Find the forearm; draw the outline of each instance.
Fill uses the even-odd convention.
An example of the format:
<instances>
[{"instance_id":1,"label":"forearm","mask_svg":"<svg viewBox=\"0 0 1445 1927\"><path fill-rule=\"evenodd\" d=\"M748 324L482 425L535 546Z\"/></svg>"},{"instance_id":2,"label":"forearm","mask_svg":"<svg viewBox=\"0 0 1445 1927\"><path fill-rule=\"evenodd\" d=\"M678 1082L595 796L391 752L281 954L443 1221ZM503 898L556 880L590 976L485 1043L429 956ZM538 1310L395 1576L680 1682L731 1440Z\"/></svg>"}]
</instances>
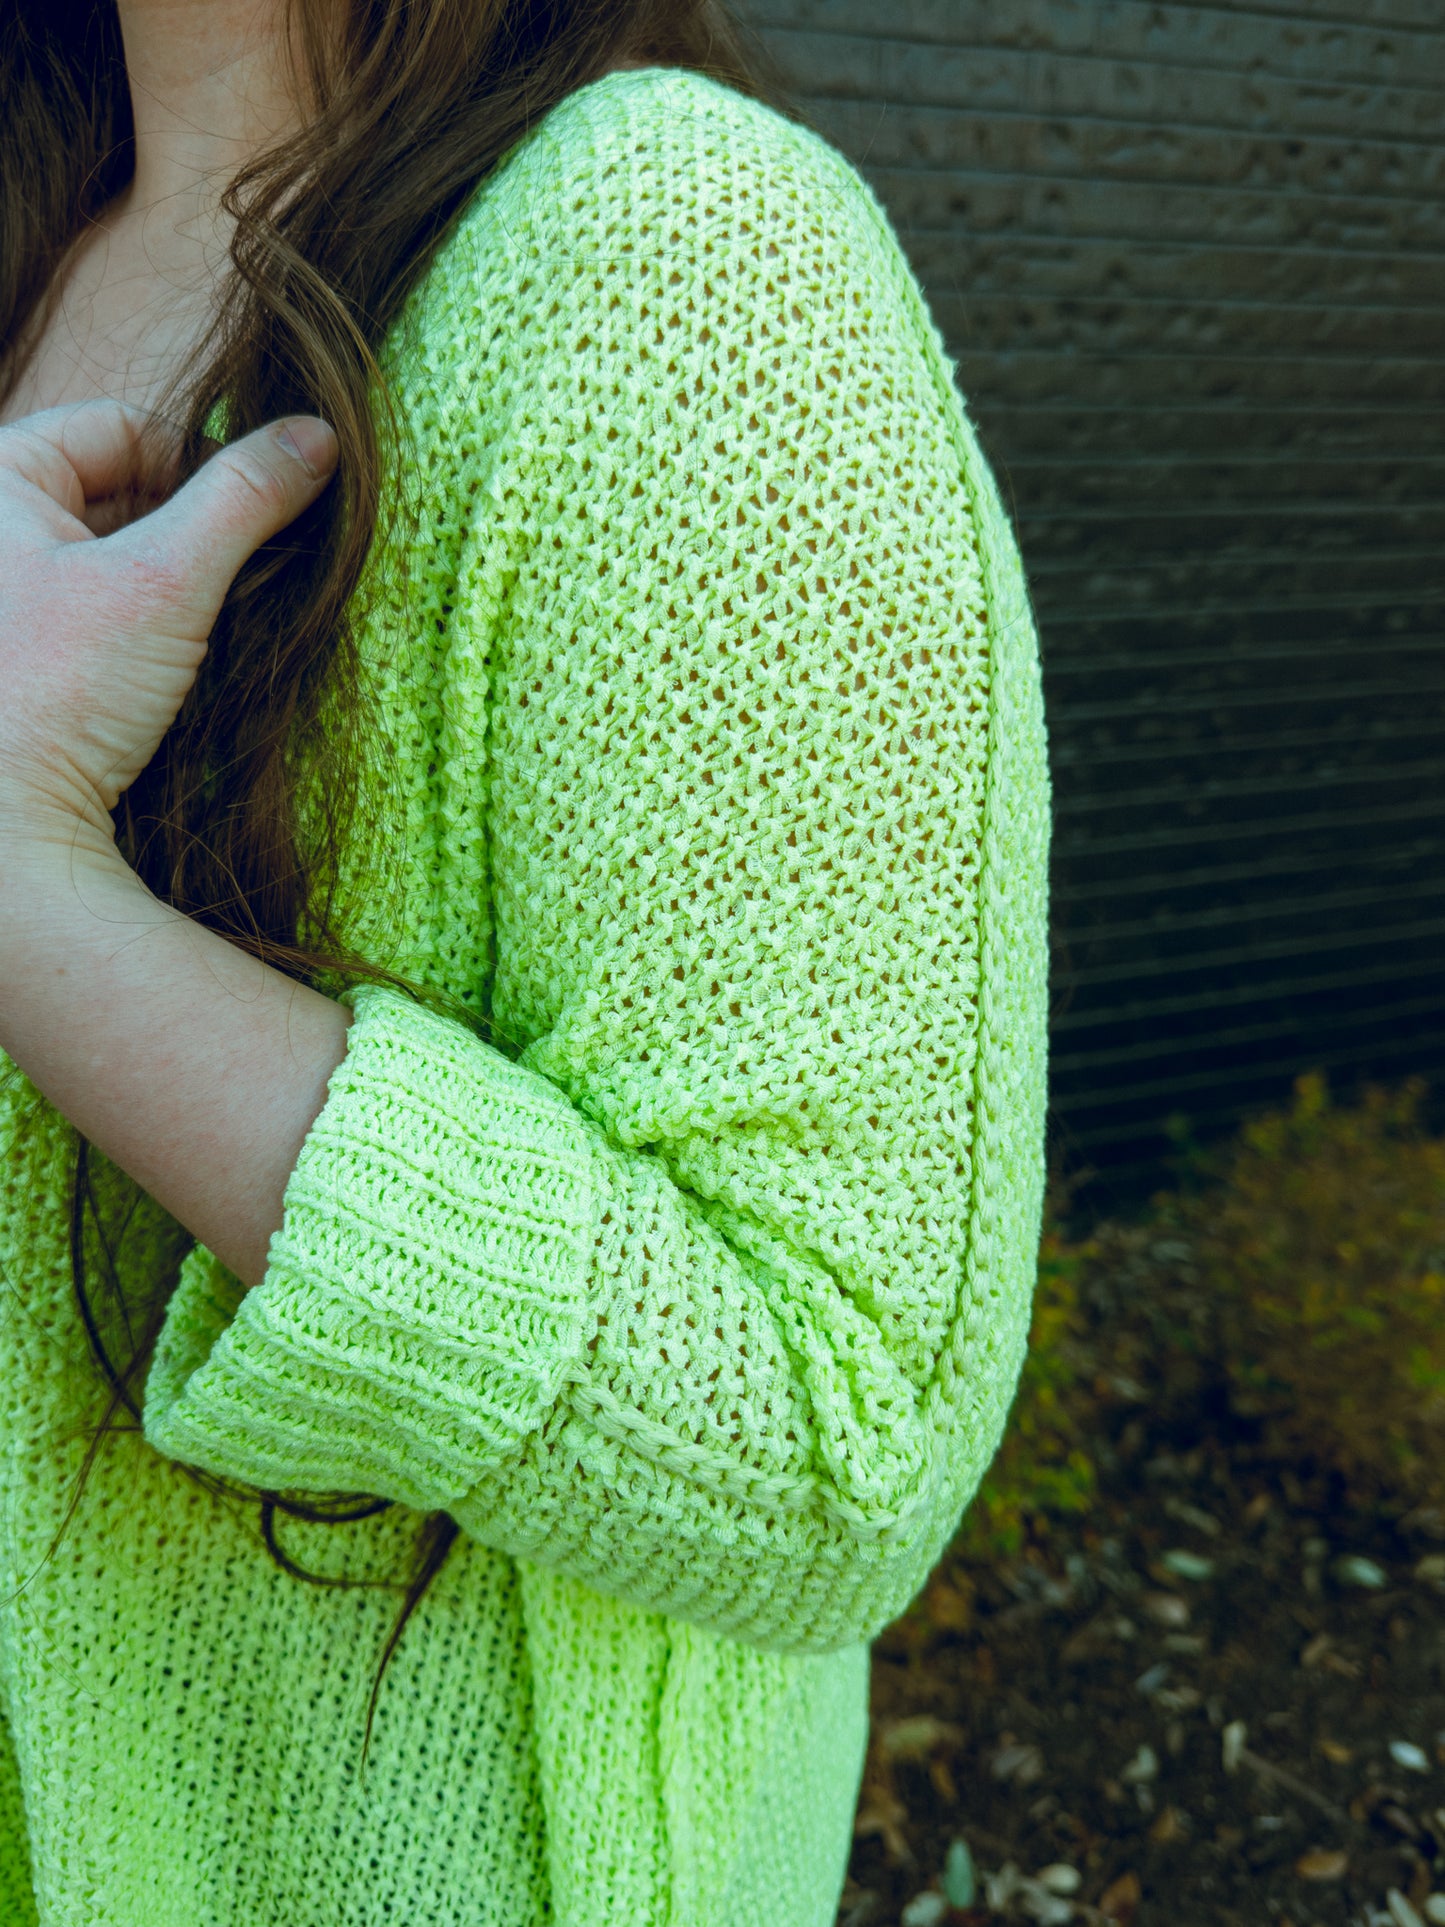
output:
<instances>
[{"instance_id":1,"label":"forearm","mask_svg":"<svg viewBox=\"0 0 1445 1927\"><path fill-rule=\"evenodd\" d=\"M250 1288L264 1277L269 1240L282 1221L283 1194L306 1134L325 1101L327 1079L345 1054L350 1010L270 968L155 898L117 856L90 842L73 849L62 832L42 832L0 839L0 1045L63 1116L148 1192Z\"/></svg>"}]
</instances>

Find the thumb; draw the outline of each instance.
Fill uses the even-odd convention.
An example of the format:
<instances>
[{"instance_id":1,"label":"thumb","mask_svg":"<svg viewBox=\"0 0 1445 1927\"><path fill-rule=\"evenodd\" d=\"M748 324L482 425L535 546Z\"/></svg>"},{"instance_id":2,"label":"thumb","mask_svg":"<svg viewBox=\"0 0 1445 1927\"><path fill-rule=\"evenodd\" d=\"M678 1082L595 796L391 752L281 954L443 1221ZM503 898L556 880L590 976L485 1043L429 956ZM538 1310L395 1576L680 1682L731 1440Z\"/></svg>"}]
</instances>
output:
<instances>
[{"instance_id":1,"label":"thumb","mask_svg":"<svg viewBox=\"0 0 1445 1927\"><path fill-rule=\"evenodd\" d=\"M208 634L232 581L250 554L288 525L329 483L339 448L334 430L319 417L298 415L273 422L217 452L160 507L107 540L135 551L137 561L160 572L181 590L185 613L200 625L198 636Z\"/></svg>"}]
</instances>

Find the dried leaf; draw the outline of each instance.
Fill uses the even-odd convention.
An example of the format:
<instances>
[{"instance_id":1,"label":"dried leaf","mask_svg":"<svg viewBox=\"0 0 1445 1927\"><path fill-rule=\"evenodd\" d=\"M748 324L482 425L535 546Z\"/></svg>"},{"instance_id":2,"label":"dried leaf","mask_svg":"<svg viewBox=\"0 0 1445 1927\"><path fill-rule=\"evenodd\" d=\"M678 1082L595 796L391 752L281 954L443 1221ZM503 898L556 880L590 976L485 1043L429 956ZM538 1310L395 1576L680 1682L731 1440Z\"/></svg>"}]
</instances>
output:
<instances>
[{"instance_id":1,"label":"dried leaf","mask_svg":"<svg viewBox=\"0 0 1445 1927\"><path fill-rule=\"evenodd\" d=\"M1388 1575L1378 1563L1359 1555L1343 1555L1335 1561L1332 1569L1337 1582L1343 1586L1373 1590L1379 1590L1388 1584Z\"/></svg>"},{"instance_id":2,"label":"dried leaf","mask_svg":"<svg viewBox=\"0 0 1445 1927\"><path fill-rule=\"evenodd\" d=\"M889 1760L922 1760L937 1748L960 1748L966 1737L961 1728L928 1715L917 1715L883 1723L878 1732L878 1747L882 1755Z\"/></svg>"},{"instance_id":3,"label":"dried leaf","mask_svg":"<svg viewBox=\"0 0 1445 1927\"><path fill-rule=\"evenodd\" d=\"M863 1838L875 1835L881 1837L888 1858L894 1865L909 1866L914 1865L914 1857L903 1828L907 1820L907 1812L897 1797L885 1788L875 1785L866 1786L854 1825L855 1838Z\"/></svg>"},{"instance_id":4,"label":"dried leaf","mask_svg":"<svg viewBox=\"0 0 1445 1927\"><path fill-rule=\"evenodd\" d=\"M902 1927L938 1927L949 1911L949 1904L943 1895L931 1890L919 1894L905 1907L900 1918Z\"/></svg>"},{"instance_id":5,"label":"dried leaf","mask_svg":"<svg viewBox=\"0 0 1445 1927\"><path fill-rule=\"evenodd\" d=\"M1041 1749L1030 1743L1015 1743L1002 1746L994 1756L991 1765L991 1772L996 1779L1013 1782L1021 1786L1029 1784L1041 1775L1044 1763Z\"/></svg>"},{"instance_id":6,"label":"dried leaf","mask_svg":"<svg viewBox=\"0 0 1445 1927\"><path fill-rule=\"evenodd\" d=\"M1068 1897L1077 1893L1082 1883L1082 1877L1078 1869L1069 1863L1056 1862L1042 1868L1035 1878L1038 1884L1052 1894Z\"/></svg>"},{"instance_id":7,"label":"dried leaf","mask_svg":"<svg viewBox=\"0 0 1445 1927\"><path fill-rule=\"evenodd\" d=\"M1174 1576L1189 1581L1205 1581L1213 1575L1215 1568L1213 1561L1185 1549L1170 1549L1161 1554L1158 1564Z\"/></svg>"},{"instance_id":8,"label":"dried leaf","mask_svg":"<svg viewBox=\"0 0 1445 1927\"><path fill-rule=\"evenodd\" d=\"M1294 1870L1297 1876L1304 1880L1318 1882L1336 1881L1343 1878L1348 1868L1348 1855L1344 1850L1316 1848L1306 1852L1296 1861Z\"/></svg>"},{"instance_id":9,"label":"dried leaf","mask_svg":"<svg viewBox=\"0 0 1445 1927\"><path fill-rule=\"evenodd\" d=\"M1121 1927L1128 1927L1142 1897L1141 1885L1137 1874L1131 1870L1117 1877L1102 1893L1097 1904L1097 1911L1107 1918L1117 1921Z\"/></svg>"},{"instance_id":10,"label":"dried leaf","mask_svg":"<svg viewBox=\"0 0 1445 1927\"><path fill-rule=\"evenodd\" d=\"M1139 1601L1140 1609L1157 1624L1177 1630L1188 1626L1190 1614L1187 1602L1180 1595L1164 1592L1151 1592L1143 1594Z\"/></svg>"},{"instance_id":11,"label":"dried leaf","mask_svg":"<svg viewBox=\"0 0 1445 1927\"><path fill-rule=\"evenodd\" d=\"M1149 1839L1157 1844L1172 1844L1185 1837L1186 1832L1179 1810L1170 1804L1162 1810L1149 1829Z\"/></svg>"},{"instance_id":12,"label":"dried leaf","mask_svg":"<svg viewBox=\"0 0 1445 1927\"><path fill-rule=\"evenodd\" d=\"M966 1591L948 1581L939 1581L931 1587L924 1600L924 1605L929 1621L935 1629L962 1635L971 1631L974 1623L974 1597L971 1589Z\"/></svg>"},{"instance_id":13,"label":"dried leaf","mask_svg":"<svg viewBox=\"0 0 1445 1927\"><path fill-rule=\"evenodd\" d=\"M1425 1927L1420 1914L1404 1894L1397 1889L1392 1888L1387 1891L1386 1900L1387 1909L1396 1927Z\"/></svg>"},{"instance_id":14,"label":"dried leaf","mask_svg":"<svg viewBox=\"0 0 1445 1927\"><path fill-rule=\"evenodd\" d=\"M1220 1521L1211 1514L1196 1506L1170 1494L1164 1501L1164 1510L1171 1516L1194 1527L1209 1536L1217 1536L1221 1530Z\"/></svg>"},{"instance_id":15,"label":"dried leaf","mask_svg":"<svg viewBox=\"0 0 1445 1927\"><path fill-rule=\"evenodd\" d=\"M1151 1781L1157 1777L1159 1766L1157 1754L1147 1743L1141 1743L1135 1754L1120 1772L1119 1779L1124 1784L1141 1784Z\"/></svg>"}]
</instances>

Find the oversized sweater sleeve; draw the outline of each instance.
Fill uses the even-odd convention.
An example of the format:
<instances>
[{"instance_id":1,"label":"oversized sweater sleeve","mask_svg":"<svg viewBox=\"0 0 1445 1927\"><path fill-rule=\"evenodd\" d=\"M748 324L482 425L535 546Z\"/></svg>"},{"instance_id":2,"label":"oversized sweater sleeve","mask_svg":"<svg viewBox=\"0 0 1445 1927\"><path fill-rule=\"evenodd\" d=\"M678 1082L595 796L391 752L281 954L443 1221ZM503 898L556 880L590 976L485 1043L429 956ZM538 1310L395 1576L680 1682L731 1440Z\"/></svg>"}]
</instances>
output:
<instances>
[{"instance_id":1,"label":"oversized sweater sleeve","mask_svg":"<svg viewBox=\"0 0 1445 1927\"><path fill-rule=\"evenodd\" d=\"M631 197L636 248L561 228L531 254L526 286L560 343L533 381L516 433L527 452L474 506L526 530L473 700L488 732L495 1025L509 1049L386 989L353 989L349 1047L293 1172L263 1281L247 1294L218 1273L173 1314L147 1388L147 1436L172 1456L278 1490L365 1492L451 1513L469 1535L632 1602L777 1650L830 1651L870 1638L911 1600L952 1533L999 1441L1022 1357L1038 1236L1042 1176L1048 791L1035 633L1014 539L918 287L880 208L848 163L807 134L755 153L736 134L720 160L692 121ZM668 198L701 177L706 210L685 230Z\"/></svg>"}]
</instances>

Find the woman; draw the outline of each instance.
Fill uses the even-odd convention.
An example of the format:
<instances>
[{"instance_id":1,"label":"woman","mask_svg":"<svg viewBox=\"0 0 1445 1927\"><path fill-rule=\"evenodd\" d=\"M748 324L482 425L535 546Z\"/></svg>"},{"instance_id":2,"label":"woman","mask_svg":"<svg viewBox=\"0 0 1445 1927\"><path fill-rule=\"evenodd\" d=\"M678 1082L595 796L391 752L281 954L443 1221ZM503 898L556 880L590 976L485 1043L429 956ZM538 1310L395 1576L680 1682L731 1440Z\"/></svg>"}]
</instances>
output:
<instances>
[{"instance_id":1,"label":"woman","mask_svg":"<svg viewBox=\"0 0 1445 1927\"><path fill-rule=\"evenodd\" d=\"M867 1642L918 1593L995 1450L1021 1361L1041 1201L1047 785L1034 630L1013 537L917 285L877 201L843 156L765 96L710 5L398 0L235 10L227 0L6 0L0 326L0 1044L11 1061L0 1114L0 1549L0 1919L108 1927L372 1923L822 1927L837 1907L866 1738Z\"/></svg>"}]
</instances>

